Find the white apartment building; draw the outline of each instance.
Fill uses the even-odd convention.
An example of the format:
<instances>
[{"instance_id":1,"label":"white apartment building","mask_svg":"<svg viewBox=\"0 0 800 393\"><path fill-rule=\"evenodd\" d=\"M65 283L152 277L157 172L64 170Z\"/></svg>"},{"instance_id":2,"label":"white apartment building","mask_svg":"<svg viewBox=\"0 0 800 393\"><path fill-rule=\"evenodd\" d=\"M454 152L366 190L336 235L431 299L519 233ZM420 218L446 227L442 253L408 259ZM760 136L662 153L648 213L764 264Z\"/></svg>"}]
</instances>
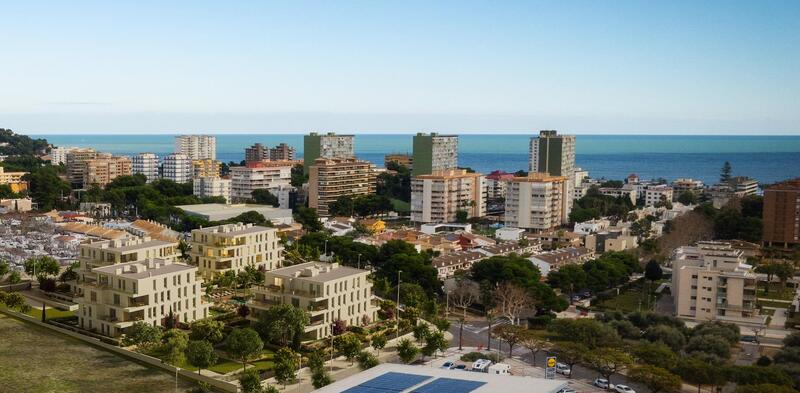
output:
<instances>
[{"instance_id":1,"label":"white apartment building","mask_svg":"<svg viewBox=\"0 0 800 393\"><path fill-rule=\"evenodd\" d=\"M251 162L244 166L231 167L231 195L234 200L239 201L245 201L251 199L253 191L259 189L266 189L275 195L278 195L278 190L291 188L291 170L294 162L289 161L262 161L260 162ZM286 202L286 206L281 205L282 208L288 208L288 193L285 198Z\"/></svg>"},{"instance_id":2,"label":"white apartment building","mask_svg":"<svg viewBox=\"0 0 800 393\"><path fill-rule=\"evenodd\" d=\"M49 154L51 159L51 165L58 165L62 164L66 165L67 161L67 154L71 151L79 148L76 147L55 147L51 149Z\"/></svg>"},{"instance_id":3,"label":"white apartment building","mask_svg":"<svg viewBox=\"0 0 800 393\"><path fill-rule=\"evenodd\" d=\"M80 245L79 259L80 265L78 269L79 281L86 280L91 280L95 278L92 272L93 268L122 263L140 261L153 258L175 261L180 257L177 241L167 241L146 237L134 237L112 240L104 240L85 243Z\"/></svg>"},{"instance_id":4,"label":"white apartment building","mask_svg":"<svg viewBox=\"0 0 800 393\"><path fill-rule=\"evenodd\" d=\"M617 198L623 197L631 201L631 204L635 206L638 198L638 194L636 186L626 184L622 188L604 187L598 189L602 195L611 196Z\"/></svg>"},{"instance_id":5,"label":"white apartment building","mask_svg":"<svg viewBox=\"0 0 800 393\"><path fill-rule=\"evenodd\" d=\"M95 268L91 271L96 277L96 281L87 281L80 284L83 295L75 299L79 306L77 313L79 324L82 328L108 336L115 337L125 334L126 330L136 322L141 321L154 326L162 325L170 313L180 322L190 323L196 320L208 317L209 304L203 301L204 290L201 286L202 281L197 279L197 267L173 262L168 259L152 259L130 262Z\"/></svg>"},{"instance_id":6,"label":"white apartment building","mask_svg":"<svg viewBox=\"0 0 800 393\"><path fill-rule=\"evenodd\" d=\"M138 153L132 157L132 174L143 174L147 179L147 183L150 183L159 178L159 160L157 155L152 153Z\"/></svg>"},{"instance_id":7,"label":"white apartment building","mask_svg":"<svg viewBox=\"0 0 800 393\"><path fill-rule=\"evenodd\" d=\"M185 154L173 153L163 157L163 178L166 179L171 180L177 183L186 183L192 180L193 176L193 172L192 159Z\"/></svg>"},{"instance_id":8,"label":"white apartment building","mask_svg":"<svg viewBox=\"0 0 800 393\"><path fill-rule=\"evenodd\" d=\"M278 242L277 229L238 223L197 229L192 231L190 243L192 247L189 253L190 258L199 268L199 272L205 276L209 277L229 271L239 272L249 265L269 271L281 266L283 258L283 246Z\"/></svg>"},{"instance_id":9,"label":"white apartment building","mask_svg":"<svg viewBox=\"0 0 800 393\"><path fill-rule=\"evenodd\" d=\"M229 179L225 179L217 177L200 177L193 180L193 195L200 197L213 197L220 196L225 198L226 203L231 203L231 187L232 181Z\"/></svg>"},{"instance_id":10,"label":"white apartment building","mask_svg":"<svg viewBox=\"0 0 800 393\"><path fill-rule=\"evenodd\" d=\"M717 320L747 325L762 326L766 317L760 316L756 307L757 276L746 262L746 258L741 250L735 249L730 242L699 242L694 246L684 246L675 250L671 259L673 272L672 279L672 288L677 318L701 321Z\"/></svg>"},{"instance_id":11,"label":"white apartment building","mask_svg":"<svg viewBox=\"0 0 800 393\"><path fill-rule=\"evenodd\" d=\"M468 218L485 216L486 207L486 189L484 176L478 173L470 173L462 169L452 169L444 171L435 171L431 174L415 176L411 181L411 221L425 223L449 223L456 222L458 211L466 211Z\"/></svg>"},{"instance_id":12,"label":"white apartment building","mask_svg":"<svg viewBox=\"0 0 800 393\"><path fill-rule=\"evenodd\" d=\"M648 186L645 190L645 207L651 207L660 202L663 201L671 202L673 198L673 190L671 187L661 184L663 185L652 185Z\"/></svg>"},{"instance_id":13,"label":"white apartment building","mask_svg":"<svg viewBox=\"0 0 800 393\"><path fill-rule=\"evenodd\" d=\"M216 140L215 136L209 135L180 135L175 137L174 153L186 155L191 160L201 160L205 159L216 160Z\"/></svg>"},{"instance_id":14,"label":"white apartment building","mask_svg":"<svg viewBox=\"0 0 800 393\"><path fill-rule=\"evenodd\" d=\"M575 223L574 226L573 232L580 235L585 235L602 232L609 228L610 224L610 221L606 219L593 219L585 222Z\"/></svg>"},{"instance_id":15,"label":"white apartment building","mask_svg":"<svg viewBox=\"0 0 800 393\"><path fill-rule=\"evenodd\" d=\"M250 318L257 321L259 313L275 305L289 304L306 311L310 314L310 323L305 329L303 341L322 339L332 334L331 327L336 320L344 321L348 326L361 326L364 321L375 321L378 308L373 302L372 284L369 279L369 271L339 265L338 263L307 262L266 272L265 285L254 287L255 299L248 304L253 311Z\"/></svg>"},{"instance_id":16,"label":"white apartment building","mask_svg":"<svg viewBox=\"0 0 800 393\"><path fill-rule=\"evenodd\" d=\"M552 176L545 173L531 173L526 177L515 177L509 181L505 203L505 225L507 226L529 230L544 231L552 230L568 222L569 207L568 178L564 176Z\"/></svg>"}]
</instances>

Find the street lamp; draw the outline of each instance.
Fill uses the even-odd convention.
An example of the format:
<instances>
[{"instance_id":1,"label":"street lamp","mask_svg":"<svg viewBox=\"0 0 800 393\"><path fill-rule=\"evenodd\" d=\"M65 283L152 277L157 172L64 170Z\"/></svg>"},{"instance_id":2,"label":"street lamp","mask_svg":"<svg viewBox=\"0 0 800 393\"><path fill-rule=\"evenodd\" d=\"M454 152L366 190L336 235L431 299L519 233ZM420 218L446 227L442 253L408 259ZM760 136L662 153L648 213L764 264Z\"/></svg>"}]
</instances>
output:
<instances>
[{"instance_id":1,"label":"street lamp","mask_svg":"<svg viewBox=\"0 0 800 393\"><path fill-rule=\"evenodd\" d=\"M298 365L297 377L298 381L298 392L302 391L301 390L301 384L302 380L300 376L300 375L302 368L302 354L298 352L298 354L297 352L299 362Z\"/></svg>"},{"instance_id":2,"label":"street lamp","mask_svg":"<svg viewBox=\"0 0 800 393\"><path fill-rule=\"evenodd\" d=\"M327 246L328 240L326 239L324 243L324 254L327 258Z\"/></svg>"},{"instance_id":3,"label":"street lamp","mask_svg":"<svg viewBox=\"0 0 800 393\"><path fill-rule=\"evenodd\" d=\"M360 265L361 253L359 253L358 256L358 264L357 262L358 269L360 269Z\"/></svg>"},{"instance_id":4,"label":"street lamp","mask_svg":"<svg viewBox=\"0 0 800 393\"><path fill-rule=\"evenodd\" d=\"M400 333L399 329L400 313L399 315L400 293L400 285L401 281L400 276L402 272L402 270L398 270L397 277L397 291L396 314L395 316L396 320L396 329L397 327L396 336L396 342L397 340L396 346L399 342L399 333Z\"/></svg>"}]
</instances>

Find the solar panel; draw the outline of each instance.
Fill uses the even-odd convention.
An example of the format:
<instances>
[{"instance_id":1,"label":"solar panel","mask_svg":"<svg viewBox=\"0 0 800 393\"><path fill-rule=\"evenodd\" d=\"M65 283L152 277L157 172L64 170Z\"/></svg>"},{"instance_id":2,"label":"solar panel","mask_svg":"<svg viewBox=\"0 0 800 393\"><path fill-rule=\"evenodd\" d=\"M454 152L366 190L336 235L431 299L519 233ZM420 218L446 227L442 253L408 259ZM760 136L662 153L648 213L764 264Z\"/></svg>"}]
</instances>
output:
<instances>
[{"instance_id":1,"label":"solar panel","mask_svg":"<svg viewBox=\"0 0 800 393\"><path fill-rule=\"evenodd\" d=\"M387 393L400 392L431 378L430 376L393 372L388 372L384 374L346 390L342 393Z\"/></svg>"},{"instance_id":2,"label":"solar panel","mask_svg":"<svg viewBox=\"0 0 800 393\"><path fill-rule=\"evenodd\" d=\"M413 390L412 393L468 393L486 384L486 382L462 380L449 378L439 378Z\"/></svg>"}]
</instances>

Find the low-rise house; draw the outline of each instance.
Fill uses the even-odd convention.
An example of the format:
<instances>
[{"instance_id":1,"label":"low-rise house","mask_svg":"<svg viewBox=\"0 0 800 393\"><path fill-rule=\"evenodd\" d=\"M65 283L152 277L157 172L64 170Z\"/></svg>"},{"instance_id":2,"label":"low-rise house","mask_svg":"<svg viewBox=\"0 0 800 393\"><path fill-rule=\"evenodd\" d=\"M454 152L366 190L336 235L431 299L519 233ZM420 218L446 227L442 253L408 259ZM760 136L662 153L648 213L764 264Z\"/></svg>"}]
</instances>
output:
<instances>
[{"instance_id":1,"label":"low-rise house","mask_svg":"<svg viewBox=\"0 0 800 393\"><path fill-rule=\"evenodd\" d=\"M530 241L540 242L544 246L552 248L569 247L577 247L582 245L583 237L573 232L560 230L558 231L551 231L540 233L528 233L526 238Z\"/></svg>"},{"instance_id":2,"label":"low-rise house","mask_svg":"<svg viewBox=\"0 0 800 393\"><path fill-rule=\"evenodd\" d=\"M458 271L466 271L470 270L473 264L488 257L484 254L476 251L459 251L433 258L432 264L437 270L439 279L444 280L452 276Z\"/></svg>"},{"instance_id":3,"label":"low-rise house","mask_svg":"<svg viewBox=\"0 0 800 393\"><path fill-rule=\"evenodd\" d=\"M373 234L378 234L383 233L386 229L386 223L379 219L362 219L357 222L364 227L368 231Z\"/></svg>"},{"instance_id":4,"label":"low-rise house","mask_svg":"<svg viewBox=\"0 0 800 393\"><path fill-rule=\"evenodd\" d=\"M16 212L18 213L31 211L33 208L33 201L29 198L17 198L13 199L0 199L0 213L7 213Z\"/></svg>"},{"instance_id":5,"label":"low-rise house","mask_svg":"<svg viewBox=\"0 0 800 393\"><path fill-rule=\"evenodd\" d=\"M541 244L538 242L524 242L520 241L516 242L504 242L484 247L476 250L477 251L489 257L496 256L507 256L511 254L515 254L520 255L534 253L541 251Z\"/></svg>"},{"instance_id":6,"label":"low-rise house","mask_svg":"<svg viewBox=\"0 0 800 393\"><path fill-rule=\"evenodd\" d=\"M606 219L593 219L593 220L577 223L574 224L574 233L581 235L585 235L602 232L606 230L610 225L610 221Z\"/></svg>"},{"instance_id":7,"label":"low-rise house","mask_svg":"<svg viewBox=\"0 0 800 393\"><path fill-rule=\"evenodd\" d=\"M323 227L331 232L333 236L344 236L348 233L355 230L354 224L355 220L351 218L335 217L323 221Z\"/></svg>"},{"instance_id":8,"label":"low-rise house","mask_svg":"<svg viewBox=\"0 0 800 393\"><path fill-rule=\"evenodd\" d=\"M582 247L568 247L552 251L537 254L530 257L529 259L536 264L541 263L546 263L549 269L558 269L569 264L581 264L594 258L594 253L589 249Z\"/></svg>"},{"instance_id":9,"label":"low-rise house","mask_svg":"<svg viewBox=\"0 0 800 393\"><path fill-rule=\"evenodd\" d=\"M611 196L617 198L623 197L629 199L632 205L635 205L637 201L638 195L637 187L630 185L625 185L621 188L605 187L599 188L599 190L602 195Z\"/></svg>"},{"instance_id":10,"label":"low-rise house","mask_svg":"<svg viewBox=\"0 0 800 393\"><path fill-rule=\"evenodd\" d=\"M525 233L525 230L519 228L507 227L503 227L495 231L495 237L502 241L517 241L521 239Z\"/></svg>"},{"instance_id":11,"label":"low-rise house","mask_svg":"<svg viewBox=\"0 0 800 393\"><path fill-rule=\"evenodd\" d=\"M627 227L611 229L598 233L587 235L584 240L585 247L598 254L610 251L623 251L633 249L638 247L638 240L636 236L631 236Z\"/></svg>"},{"instance_id":12,"label":"low-rise house","mask_svg":"<svg viewBox=\"0 0 800 393\"><path fill-rule=\"evenodd\" d=\"M462 249L467 250L477 248L481 248L487 246L494 245L498 242L496 240L480 235L469 233L464 232L458 233L459 239L459 243Z\"/></svg>"}]
</instances>

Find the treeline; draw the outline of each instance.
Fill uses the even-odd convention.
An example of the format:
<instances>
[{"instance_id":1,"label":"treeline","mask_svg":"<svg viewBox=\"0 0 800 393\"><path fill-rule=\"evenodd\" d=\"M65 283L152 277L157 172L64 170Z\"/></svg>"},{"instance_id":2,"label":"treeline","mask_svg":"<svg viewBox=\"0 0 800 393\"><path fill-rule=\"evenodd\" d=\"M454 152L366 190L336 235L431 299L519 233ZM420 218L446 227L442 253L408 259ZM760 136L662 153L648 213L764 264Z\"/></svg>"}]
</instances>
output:
<instances>
[{"instance_id":1,"label":"treeline","mask_svg":"<svg viewBox=\"0 0 800 393\"><path fill-rule=\"evenodd\" d=\"M761 241L762 233L762 221L763 197L755 195L751 195L738 199L734 199L727 205L719 209L714 208L710 202L703 203L694 210L704 215L707 218L713 221L714 238L719 239L739 239L757 243Z\"/></svg>"},{"instance_id":2,"label":"treeline","mask_svg":"<svg viewBox=\"0 0 800 393\"><path fill-rule=\"evenodd\" d=\"M606 252L597 258L581 265L575 264L569 264L556 271L551 271L546 278L549 286L560 289L564 294L585 289L589 289L594 292L599 292L628 282L632 273L641 272L641 268L635 256L626 252Z\"/></svg>"},{"instance_id":3,"label":"treeline","mask_svg":"<svg viewBox=\"0 0 800 393\"><path fill-rule=\"evenodd\" d=\"M582 222L602 217L611 216L620 219L625 217L634 207L629 198L623 197L615 197L601 194L598 187L592 186L588 190L586 195L576 201L569 217L571 223Z\"/></svg>"},{"instance_id":4,"label":"treeline","mask_svg":"<svg viewBox=\"0 0 800 393\"><path fill-rule=\"evenodd\" d=\"M410 202L411 194L411 172L407 167L396 162L392 161L387 164L387 170L394 171L395 173L386 172L379 175L377 179L377 194L386 197L400 200L406 202Z\"/></svg>"},{"instance_id":5,"label":"treeline","mask_svg":"<svg viewBox=\"0 0 800 393\"><path fill-rule=\"evenodd\" d=\"M28 136L16 134L10 129L4 129L0 128L0 151L0 155L17 156L35 156L44 153L48 146L48 142L44 139L33 139Z\"/></svg>"}]
</instances>

